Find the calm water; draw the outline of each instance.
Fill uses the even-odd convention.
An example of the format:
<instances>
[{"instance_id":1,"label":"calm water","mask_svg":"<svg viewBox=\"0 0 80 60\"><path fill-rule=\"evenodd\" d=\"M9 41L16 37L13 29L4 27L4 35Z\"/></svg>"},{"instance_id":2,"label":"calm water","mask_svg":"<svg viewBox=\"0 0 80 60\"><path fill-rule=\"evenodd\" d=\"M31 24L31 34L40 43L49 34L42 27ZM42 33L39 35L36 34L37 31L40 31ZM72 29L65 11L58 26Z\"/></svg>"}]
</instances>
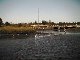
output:
<instances>
[{"instance_id":1,"label":"calm water","mask_svg":"<svg viewBox=\"0 0 80 60\"><path fill-rule=\"evenodd\" d=\"M6 38L4 35L4 38L0 37L1 38L0 41L0 60L32 60L30 59L37 60L79 60L80 58L79 59L80 55L80 33L66 33L68 34L56 35L52 34L48 35L49 34L45 35L40 35L39 37L35 37L35 35L28 36L24 35L26 36L21 35L20 37L20 35L18 36L19 38L12 37L8 38L10 37Z\"/></svg>"}]
</instances>

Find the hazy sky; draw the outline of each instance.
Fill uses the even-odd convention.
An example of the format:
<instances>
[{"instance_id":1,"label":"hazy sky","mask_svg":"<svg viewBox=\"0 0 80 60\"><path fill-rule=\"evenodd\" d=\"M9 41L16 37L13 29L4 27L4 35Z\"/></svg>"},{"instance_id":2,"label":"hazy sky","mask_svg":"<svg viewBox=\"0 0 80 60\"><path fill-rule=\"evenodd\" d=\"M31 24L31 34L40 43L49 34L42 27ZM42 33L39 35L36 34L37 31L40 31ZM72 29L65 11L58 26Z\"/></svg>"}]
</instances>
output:
<instances>
[{"instance_id":1,"label":"hazy sky","mask_svg":"<svg viewBox=\"0 0 80 60\"><path fill-rule=\"evenodd\" d=\"M40 22L43 20L49 21L50 20L54 22L75 22L79 21L80 23L80 0L0 0L0 18L2 18L4 22L9 21L7 22L18 23L23 23L34 22L36 20L37 22L38 18L38 7L39 9L40 15L39 13L40 17L39 15L40 19L39 18Z\"/></svg>"}]
</instances>

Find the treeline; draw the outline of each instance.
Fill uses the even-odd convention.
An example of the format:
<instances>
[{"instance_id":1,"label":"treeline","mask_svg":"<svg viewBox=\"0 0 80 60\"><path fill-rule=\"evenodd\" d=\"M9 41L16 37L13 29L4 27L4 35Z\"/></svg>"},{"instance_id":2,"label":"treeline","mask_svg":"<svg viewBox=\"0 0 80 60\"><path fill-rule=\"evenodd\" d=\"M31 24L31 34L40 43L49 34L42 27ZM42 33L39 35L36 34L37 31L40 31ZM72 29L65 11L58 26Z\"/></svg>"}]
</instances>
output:
<instances>
[{"instance_id":1,"label":"treeline","mask_svg":"<svg viewBox=\"0 0 80 60\"><path fill-rule=\"evenodd\" d=\"M11 24L8 22L3 23L2 19L0 17L0 26L5 25L7 26Z\"/></svg>"},{"instance_id":2,"label":"treeline","mask_svg":"<svg viewBox=\"0 0 80 60\"><path fill-rule=\"evenodd\" d=\"M67 26L71 25L75 26L73 25L80 25L80 22L62 22L54 23L56 22L51 22L51 20L47 21L45 20L41 20L43 21L39 23L36 21L32 23L33 22L26 24L29 25L36 25L34 24L38 25L36 24L48 25L58 25L62 26L67 25Z\"/></svg>"},{"instance_id":3,"label":"treeline","mask_svg":"<svg viewBox=\"0 0 80 60\"><path fill-rule=\"evenodd\" d=\"M12 24L8 22L3 23L2 19L0 17L0 27L3 26L10 26L11 25L16 26L20 26L18 27L23 26L27 26L25 25L29 26L34 24L38 24L49 25L62 25L60 26L65 25L80 25L80 22L63 22L55 23L50 21L52 20L46 21L47 20L42 20L42 22L40 23L36 22L38 21L28 23L24 23Z\"/></svg>"}]
</instances>

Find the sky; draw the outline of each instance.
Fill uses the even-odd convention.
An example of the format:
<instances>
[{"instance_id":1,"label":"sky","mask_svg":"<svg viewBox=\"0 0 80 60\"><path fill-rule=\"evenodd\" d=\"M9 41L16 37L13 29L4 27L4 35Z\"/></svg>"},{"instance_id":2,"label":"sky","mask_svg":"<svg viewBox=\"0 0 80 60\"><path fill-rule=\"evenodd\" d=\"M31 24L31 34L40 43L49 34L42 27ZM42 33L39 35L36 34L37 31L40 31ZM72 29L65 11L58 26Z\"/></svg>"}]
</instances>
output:
<instances>
[{"instance_id":1,"label":"sky","mask_svg":"<svg viewBox=\"0 0 80 60\"><path fill-rule=\"evenodd\" d=\"M7 21L11 23L27 23L31 22L38 21L38 7L39 9L39 22L41 22L43 20L49 21L50 20L53 22L57 23L58 22L80 22L80 0L0 0L0 18L2 18L3 22L6 22Z\"/></svg>"}]
</instances>

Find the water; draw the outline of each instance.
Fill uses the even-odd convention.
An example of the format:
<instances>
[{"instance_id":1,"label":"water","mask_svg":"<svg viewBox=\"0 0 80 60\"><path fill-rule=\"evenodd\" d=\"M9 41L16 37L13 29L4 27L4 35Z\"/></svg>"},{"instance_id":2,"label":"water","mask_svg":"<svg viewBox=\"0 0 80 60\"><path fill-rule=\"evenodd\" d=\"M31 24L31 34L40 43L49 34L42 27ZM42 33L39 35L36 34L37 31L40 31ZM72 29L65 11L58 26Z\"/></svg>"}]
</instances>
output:
<instances>
[{"instance_id":1,"label":"water","mask_svg":"<svg viewBox=\"0 0 80 60\"><path fill-rule=\"evenodd\" d=\"M23 37L19 36L22 38L14 38L16 37L12 38L13 37L7 38L1 38L0 41L0 60L32 60L30 59L37 60L79 60L80 58L79 59L80 55L80 33L69 33L65 34L54 35L54 34L41 35L39 35L43 37L37 37L36 39L35 35L25 36L21 36Z\"/></svg>"}]
</instances>

